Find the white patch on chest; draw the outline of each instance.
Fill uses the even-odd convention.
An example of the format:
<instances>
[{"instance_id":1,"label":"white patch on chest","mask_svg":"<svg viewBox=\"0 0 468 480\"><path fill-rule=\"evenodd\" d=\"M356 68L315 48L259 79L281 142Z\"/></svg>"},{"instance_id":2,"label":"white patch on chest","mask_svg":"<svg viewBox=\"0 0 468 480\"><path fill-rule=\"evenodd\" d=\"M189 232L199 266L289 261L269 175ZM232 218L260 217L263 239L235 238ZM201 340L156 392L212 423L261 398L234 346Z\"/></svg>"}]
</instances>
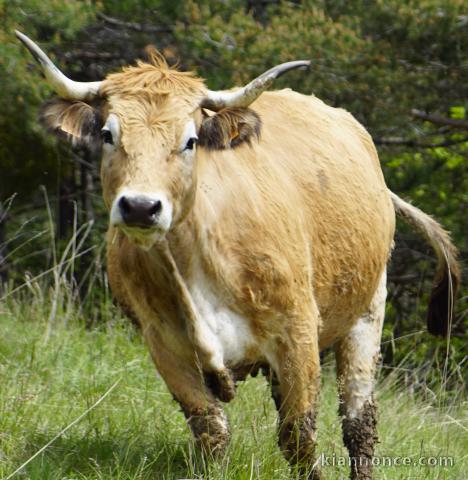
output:
<instances>
[{"instance_id":1,"label":"white patch on chest","mask_svg":"<svg viewBox=\"0 0 468 480\"><path fill-rule=\"evenodd\" d=\"M245 356L248 349L257 346L257 342L251 330L248 320L242 316L232 311L225 303L219 294L206 277L201 268L197 267L188 286L194 304L197 311L201 333L206 341L211 347L215 353L215 363L220 363L228 367L244 363Z\"/></svg>"}]
</instances>

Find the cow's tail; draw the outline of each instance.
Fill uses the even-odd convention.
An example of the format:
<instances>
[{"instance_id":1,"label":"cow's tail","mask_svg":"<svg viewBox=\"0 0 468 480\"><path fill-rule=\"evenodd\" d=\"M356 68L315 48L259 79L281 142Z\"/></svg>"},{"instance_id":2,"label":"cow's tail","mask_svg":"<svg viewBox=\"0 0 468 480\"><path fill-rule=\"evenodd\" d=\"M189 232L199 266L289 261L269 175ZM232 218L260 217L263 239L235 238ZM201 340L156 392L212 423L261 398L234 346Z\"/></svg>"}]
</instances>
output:
<instances>
[{"instance_id":1,"label":"cow's tail","mask_svg":"<svg viewBox=\"0 0 468 480\"><path fill-rule=\"evenodd\" d=\"M449 233L431 217L419 209L401 199L394 193L390 192L391 197L396 213L422 234L436 252L438 259L438 263L428 307L427 320L428 331L432 334L439 336L447 336L451 329L453 314L454 299L461 279L460 269L457 260L457 250L450 239Z\"/></svg>"}]
</instances>

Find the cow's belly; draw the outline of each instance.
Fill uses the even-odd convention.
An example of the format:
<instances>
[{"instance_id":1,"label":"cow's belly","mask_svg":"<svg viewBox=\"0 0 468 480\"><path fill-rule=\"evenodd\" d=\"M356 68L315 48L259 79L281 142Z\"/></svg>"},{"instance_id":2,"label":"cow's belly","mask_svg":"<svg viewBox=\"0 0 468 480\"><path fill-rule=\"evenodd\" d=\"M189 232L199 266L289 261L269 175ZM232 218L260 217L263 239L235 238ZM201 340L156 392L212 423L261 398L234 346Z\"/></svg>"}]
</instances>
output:
<instances>
[{"instance_id":1,"label":"cow's belly","mask_svg":"<svg viewBox=\"0 0 468 480\"><path fill-rule=\"evenodd\" d=\"M212 286L204 274L198 270L188 286L198 319L200 331L204 339L210 346L215 356L215 363L229 367L239 366L258 361L261 349L258 341L252 331L248 319L230 309L216 288Z\"/></svg>"}]
</instances>

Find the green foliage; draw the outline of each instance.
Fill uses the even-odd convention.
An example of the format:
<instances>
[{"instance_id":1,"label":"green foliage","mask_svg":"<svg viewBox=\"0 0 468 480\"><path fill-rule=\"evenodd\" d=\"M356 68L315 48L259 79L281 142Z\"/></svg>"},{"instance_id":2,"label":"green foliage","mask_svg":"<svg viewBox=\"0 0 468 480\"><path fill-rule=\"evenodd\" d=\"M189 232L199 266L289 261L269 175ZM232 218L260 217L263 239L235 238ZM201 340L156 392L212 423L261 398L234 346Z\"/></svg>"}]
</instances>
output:
<instances>
[{"instance_id":1,"label":"green foliage","mask_svg":"<svg viewBox=\"0 0 468 480\"><path fill-rule=\"evenodd\" d=\"M34 63L14 36L15 29L25 32L40 43L50 52L52 46L58 46L63 40L71 37L94 18L94 8L92 2L47 0L5 0L0 3L0 57L2 61L0 72L1 91L0 96L0 162L2 173L0 180L0 202L15 193L30 194L41 184L53 185L60 174L60 160L64 152L56 149L50 139L46 138L37 121L38 107L52 93L37 67L30 68ZM28 202L27 197L20 200Z\"/></svg>"},{"instance_id":2,"label":"green foliage","mask_svg":"<svg viewBox=\"0 0 468 480\"><path fill-rule=\"evenodd\" d=\"M184 14L184 6L186 2L183 0L174 0L170 2L162 0L140 0L136 1L128 0L106 0L101 2L102 10L103 13L111 16L127 20L131 22L139 22L143 24L152 24L163 25L167 22L173 22L175 19Z\"/></svg>"},{"instance_id":3,"label":"green foliage","mask_svg":"<svg viewBox=\"0 0 468 480\"><path fill-rule=\"evenodd\" d=\"M177 25L176 34L182 57L189 67L197 70L205 77L211 88L227 88L243 83L277 63L300 58L312 59L311 71L288 74L278 85L317 95L328 103L349 110L366 126L376 140L384 144L379 150L387 183L391 189L434 216L451 232L464 257L468 249L466 234L467 225L461 210L467 201L468 181L468 136L465 130L452 130L410 118L412 109L434 112L446 117L464 119L467 106L466 91L467 82L466 57L468 33L464 2L458 1L417 0L408 2L382 0L374 2L363 1L345 2L314 1L274 3L267 11L267 20L262 22L236 2L226 2L224 9L210 3L188 2L187 20ZM434 269L433 253L399 223L399 235L389 278L403 277L418 271L424 273L402 288L396 280L390 284L390 297L398 306L388 312L385 341L425 328L425 312L431 284L430 271ZM385 351L387 361L398 362L410 352L415 364L432 361L436 353L439 362L444 363L445 350L442 343L418 334L405 348ZM455 324L450 357L450 369L455 375L465 356L462 348L464 304L463 299L457 303L458 316ZM385 138L397 139L396 145L386 146ZM441 145L430 148L417 148L418 144ZM468 295L465 289L460 297Z\"/></svg>"},{"instance_id":4,"label":"green foliage","mask_svg":"<svg viewBox=\"0 0 468 480\"><path fill-rule=\"evenodd\" d=\"M458 1L440 2L421 0L405 4L396 0L375 2L370 7L368 2L324 2L280 3L270 8L268 22L262 23L237 2L225 2L225 9L220 9L219 4L187 2L187 21L178 25L177 33L184 62L191 58L190 66L202 72L213 88L228 87L244 82L273 64L299 58L312 59L312 65L309 74L297 74L284 79L281 84L309 93L314 93L329 103L349 109L375 134L391 133L400 128L408 129L408 116L411 108L447 108L446 102L466 102L463 85L464 46L468 40L468 35L463 18L463 3Z\"/></svg>"}]
</instances>

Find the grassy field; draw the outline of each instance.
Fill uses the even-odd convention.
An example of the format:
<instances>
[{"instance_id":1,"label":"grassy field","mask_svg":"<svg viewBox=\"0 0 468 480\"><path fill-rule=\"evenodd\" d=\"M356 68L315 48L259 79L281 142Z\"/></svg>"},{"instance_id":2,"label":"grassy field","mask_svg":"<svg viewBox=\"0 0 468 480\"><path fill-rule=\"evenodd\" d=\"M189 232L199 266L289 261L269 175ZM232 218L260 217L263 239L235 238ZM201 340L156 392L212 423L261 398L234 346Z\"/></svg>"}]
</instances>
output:
<instances>
[{"instance_id":1,"label":"grassy field","mask_svg":"<svg viewBox=\"0 0 468 480\"><path fill-rule=\"evenodd\" d=\"M154 369L138 332L121 320L111 321L98 328L85 328L84 323L69 315L54 314L24 302L13 307L0 307L0 478L7 479L21 465L88 409L114 385L112 391L99 403L12 478L45 479L232 479L286 479L293 478L276 445L275 427L276 415L263 376L239 385L237 398L226 407L233 431L232 443L223 462L205 464L194 447L182 414ZM451 457L452 466L413 466L377 467L376 479L467 479L468 436L461 395L441 406L436 392L431 403L402 388L396 375L390 375L378 384L378 398L380 416L378 456L407 457L417 463L421 457ZM342 443L331 359L324 368L319 421L319 452L331 457L347 456ZM347 466L323 466L325 479L347 478Z\"/></svg>"}]
</instances>

